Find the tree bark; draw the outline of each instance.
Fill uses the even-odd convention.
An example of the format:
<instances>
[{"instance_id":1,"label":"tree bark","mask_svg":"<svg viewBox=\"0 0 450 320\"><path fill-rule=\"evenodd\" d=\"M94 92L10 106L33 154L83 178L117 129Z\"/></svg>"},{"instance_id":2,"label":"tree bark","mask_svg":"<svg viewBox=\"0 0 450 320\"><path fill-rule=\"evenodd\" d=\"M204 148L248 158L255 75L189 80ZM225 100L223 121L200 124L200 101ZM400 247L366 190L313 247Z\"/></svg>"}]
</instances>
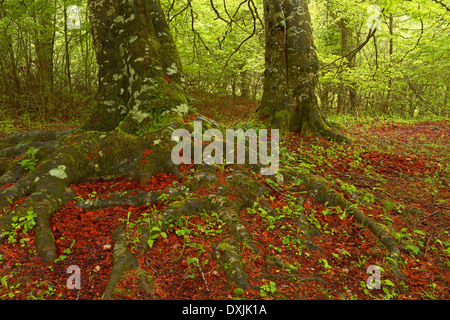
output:
<instances>
[{"instance_id":1,"label":"tree bark","mask_svg":"<svg viewBox=\"0 0 450 320\"><path fill-rule=\"evenodd\" d=\"M63 4L64 14L64 32L65 52L65 69L67 77L67 81L69 88L70 93L72 94L72 84L71 73L70 60L69 45L68 32L68 28L67 24L68 22L67 5L65 0Z\"/></svg>"},{"instance_id":2,"label":"tree bark","mask_svg":"<svg viewBox=\"0 0 450 320\"><path fill-rule=\"evenodd\" d=\"M46 104L51 103L53 92L53 60L54 38L54 28L51 11L49 8L44 8L39 12L34 12L33 14L34 22L42 26L41 30L35 30L34 36L36 59L39 81L42 97L42 103Z\"/></svg>"},{"instance_id":3,"label":"tree bark","mask_svg":"<svg viewBox=\"0 0 450 320\"><path fill-rule=\"evenodd\" d=\"M310 16L307 1L303 0L264 0L264 11L266 43L265 61L266 65L263 97L258 112L262 118L269 118L273 127L279 128L282 132L303 130L318 133L327 138L340 141L350 141L338 133L331 131L326 124L324 118L319 109L316 90L318 71L318 60L315 50Z\"/></svg>"},{"instance_id":4,"label":"tree bark","mask_svg":"<svg viewBox=\"0 0 450 320\"><path fill-rule=\"evenodd\" d=\"M170 37L158 36L150 15L157 14L149 8L157 5L156 1L146 1L142 0L117 2L110 0L101 1L91 0L88 3L95 50L99 67L99 104L84 128L89 130L110 131L117 128L128 133L142 133L150 128L160 126L161 114L167 111L167 117L176 118L177 114L172 112L173 108L186 102L186 98L178 83L168 77L181 73L175 61L180 61L176 51L172 50L170 56L162 47L169 48ZM174 74L167 75L165 65L173 67ZM155 25L160 27L161 23Z\"/></svg>"},{"instance_id":5,"label":"tree bark","mask_svg":"<svg viewBox=\"0 0 450 320\"><path fill-rule=\"evenodd\" d=\"M388 26L389 30L389 65L391 68L392 64L393 55L394 47L394 38L393 40L394 32L394 20L393 15L391 12L389 15L389 22ZM390 102L391 104L392 92L392 87L393 79L392 81L391 71L389 71L388 85L387 102L383 111L384 114L387 114L389 110Z\"/></svg>"},{"instance_id":6,"label":"tree bark","mask_svg":"<svg viewBox=\"0 0 450 320\"><path fill-rule=\"evenodd\" d=\"M347 85L341 84L340 88L340 92L338 98L338 111L345 111L346 109L353 114L355 114L357 105L357 93L355 88L351 85ZM341 18L339 21L339 28L341 32L341 56L344 57L349 51L350 46L349 42L352 34L352 30L349 26L345 18ZM347 66L351 71L355 66L356 55L350 55L349 57L345 57ZM349 106L346 108L346 104Z\"/></svg>"},{"instance_id":7,"label":"tree bark","mask_svg":"<svg viewBox=\"0 0 450 320\"><path fill-rule=\"evenodd\" d=\"M149 6L149 16L151 19L155 33L156 38L159 44L159 52L161 58L162 56L161 62L163 69L168 78L179 85L183 85L184 83L182 63L169 26L159 0L148 0Z\"/></svg>"}]
</instances>

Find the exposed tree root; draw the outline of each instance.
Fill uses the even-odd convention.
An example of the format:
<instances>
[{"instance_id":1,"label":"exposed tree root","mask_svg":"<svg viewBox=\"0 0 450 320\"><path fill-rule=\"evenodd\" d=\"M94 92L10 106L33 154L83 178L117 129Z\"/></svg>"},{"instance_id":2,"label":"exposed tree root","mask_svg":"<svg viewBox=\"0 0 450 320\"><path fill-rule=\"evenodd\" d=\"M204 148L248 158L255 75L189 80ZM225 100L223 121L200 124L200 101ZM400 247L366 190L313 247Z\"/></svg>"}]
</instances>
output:
<instances>
[{"instance_id":1,"label":"exposed tree root","mask_svg":"<svg viewBox=\"0 0 450 320\"><path fill-rule=\"evenodd\" d=\"M339 193L329 187L327 181L320 177L307 174L306 176L290 170L285 170L284 175L287 181L295 181L295 179L301 179L303 185L309 190L309 196L319 203L330 206L339 206L346 210L351 215L355 218L355 220L363 226L369 228L372 232L389 251L390 253L390 257L389 262L396 277L403 278L404 276L399 269L398 264L400 256L400 251L397 246L395 241L382 226L365 215L363 213L358 207L350 203Z\"/></svg>"},{"instance_id":2,"label":"exposed tree root","mask_svg":"<svg viewBox=\"0 0 450 320\"><path fill-rule=\"evenodd\" d=\"M111 298L111 294L114 289L117 285L129 267L130 268L134 269L138 267L138 263L136 257L128 250L129 240L128 235L123 229L121 225L112 233L112 238L115 244L114 243L113 253L112 253L114 262L111 270L109 276L108 282L106 285L103 295L103 299L107 300Z\"/></svg>"},{"instance_id":3,"label":"exposed tree root","mask_svg":"<svg viewBox=\"0 0 450 320\"><path fill-rule=\"evenodd\" d=\"M171 132L180 125L173 125L139 137L112 132L106 133L77 131L44 133L32 132L4 139L0 144L5 147L0 153L4 157L15 157L4 168L2 184L6 184L15 174L19 160L25 158L26 147L32 146L37 148L36 158L42 159L34 171L28 172L13 184L0 191L0 204L5 212L0 218L0 234L3 241L13 227L14 219L31 213L35 214L35 229L37 251L45 262L54 262L57 250L50 224L52 214L73 198L75 194L69 185L102 178L126 177L144 182L158 173L167 172L180 176L178 169L171 161L170 152L174 144L171 140ZM79 201L78 206L85 210L96 210L113 206L138 206L155 204L164 194L169 202L164 210L153 214L149 223L140 225L141 240L137 254L142 255L149 249L148 240L156 238L158 233L167 232L174 221L181 217L215 213L228 227L228 235L215 245L213 255L228 279L242 289L254 288L241 257L241 246L246 246L258 254L260 250L240 218L242 210L253 207L256 203L270 215L277 216L278 212L270 207L262 198L270 194L272 190L256 179L258 166L251 167L255 173L236 169L221 182L215 167L207 165L197 165L195 174L180 185L171 189L146 192L134 190L111 193L107 199L94 199ZM308 191L308 196L319 203L330 206L340 206L353 216L357 222L371 230L389 251L393 273L398 277L402 277L398 264L400 253L394 240L380 224L365 216L361 210L347 201L341 194L329 187L323 179L297 170L281 169L280 173L286 185L299 179ZM116 286L128 270L140 270L137 259L129 249L129 238L122 226L114 231L113 265L104 293L103 299L112 298ZM297 223L306 246L311 250L322 250L313 241L316 230L310 225L305 215L298 213ZM282 261L267 256L268 262L293 272L298 281L320 281L314 278L302 278L298 272ZM138 277L141 286L151 297L155 296L144 274L140 273ZM27 196L20 206L7 210L8 205ZM210 194L206 195L196 192L205 187L211 188ZM25 140L29 142L19 148L12 145ZM302 205L305 198L299 197L298 204ZM160 228L151 229L153 222ZM189 129L191 124L185 124Z\"/></svg>"}]
</instances>

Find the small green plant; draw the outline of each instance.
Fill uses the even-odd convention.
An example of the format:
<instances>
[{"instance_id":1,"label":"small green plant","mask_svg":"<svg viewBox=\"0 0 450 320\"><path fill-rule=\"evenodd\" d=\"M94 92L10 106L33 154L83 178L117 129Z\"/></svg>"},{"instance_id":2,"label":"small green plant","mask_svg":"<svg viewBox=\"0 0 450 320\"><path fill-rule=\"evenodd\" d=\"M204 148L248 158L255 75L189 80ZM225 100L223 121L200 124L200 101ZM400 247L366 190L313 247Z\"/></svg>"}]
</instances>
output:
<instances>
[{"instance_id":1,"label":"small green plant","mask_svg":"<svg viewBox=\"0 0 450 320\"><path fill-rule=\"evenodd\" d=\"M22 235L33 229L36 223L35 221L36 215L33 209L29 208L24 216L14 216L11 218L12 224L12 230L2 234L2 237L7 237L8 243L13 243L17 242L17 237L20 230ZM28 240L28 238L22 238L20 241L22 248Z\"/></svg>"},{"instance_id":2,"label":"small green plant","mask_svg":"<svg viewBox=\"0 0 450 320\"><path fill-rule=\"evenodd\" d=\"M160 227L162 223L159 219L156 223L156 225L151 226L150 231L150 236L147 242L148 246L151 248L152 248L155 241L160 236L164 238L167 238L167 233L162 231Z\"/></svg>"},{"instance_id":3,"label":"small green plant","mask_svg":"<svg viewBox=\"0 0 450 320\"><path fill-rule=\"evenodd\" d=\"M96 191L92 191L92 192L88 194L88 197L93 199L98 197L98 193Z\"/></svg>"},{"instance_id":4,"label":"small green plant","mask_svg":"<svg viewBox=\"0 0 450 320\"><path fill-rule=\"evenodd\" d=\"M436 288L436 283L432 283L427 286L431 289L428 291L424 291L426 290L422 289L423 293L423 297L432 300L436 300L435 294Z\"/></svg>"},{"instance_id":5,"label":"small green plant","mask_svg":"<svg viewBox=\"0 0 450 320\"><path fill-rule=\"evenodd\" d=\"M325 258L317 260L322 263L324 267L325 271L326 269L325 273L329 271L328 270L332 268L329 264L327 260Z\"/></svg>"},{"instance_id":6,"label":"small green plant","mask_svg":"<svg viewBox=\"0 0 450 320\"><path fill-rule=\"evenodd\" d=\"M9 135L13 134L17 132L17 128L18 127L14 126L14 121L10 120L0 121L0 132L3 132Z\"/></svg>"},{"instance_id":7,"label":"small green plant","mask_svg":"<svg viewBox=\"0 0 450 320\"><path fill-rule=\"evenodd\" d=\"M37 151L34 147L31 147L26 151L27 155L31 158L24 159L20 162L20 166L26 170L29 171L33 171L35 168L38 162L38 161L35 157L35 155Z\"/></svg>"},{"instance_id":8,"label":"small green plant","mask_svg":"<svg viewBox=\"0 0 450 320\"><path fill-rule=\"evenodd\" d=\"M194 267L199 267L199 263L198 258L194 257L193 258L187 257L186 260L187 265L194 265ZM192 272L190 267L189 270L190 272L188 276L191 280L192 279L195 277L195 273L193 270Z\"/></svg>"},{"instance_id":9,"label":"small green plant","mask_svg":"<svg viewBox=\"0 0 450 320\"><path fill-rule=\"evenodd\" d=\"M271 295L275 294L276 291L277 293L276 283L272 281L269 281L269 283L264 283L264 284L260 286L260 296L263 297L268 297L266 296Z\"/></svg>"},{"instance_id":10,"label":"small green plant","mask_svg":"<svg viewBox=\"0 0 450 320\"><path fill-rule=\"evenodd\" d=\"M234 298L235 300L240 299L244 296L245 292L242 288L236 288L234 291L235 298Z\"/></svg>"},{"instance_id":11,"label":"small green plant","mask_svg":"<svg viewBox=\"0 0 450 320\"><path fill-rule=\"evenodd\" d=\"M167 204L169 202L169 198L170 198L169 194L165 193L162 194L156 199L162 202L163 204Z\"/></svg>"},{"instance_id":12,"label":"small green plant","mask_svg":"<svg viewBox=\"0 0 450 320\"><path fill-rule=\"evenodd\" d=\"M75 243L75 239L74 239L69 247L65 249L64 249L63 253L65 253L61 255L57 258L56 258L54 262L56 263L57 262L65 260L70 253L71 255L71 250L73 247Z\"/></svg>"},{"instance_id":13,"label":"small green plant","mask_svg":"<svg viewBox=\"0 0 450 320\"><path fill-rule=\"evenodd\" d=\"M0 282L5 290L8 292L0 296L0 298L8 297L8 298L12 299L16 296L15 295L20 293L21 291L17 289L20 287L20 283L12 284L8 284L9 275L6 275L1 278L0 277Z\"/></svg>"},{"instance_id":14,"label":"small green plant","mask_svg":"<svg viewBox=\"0 0 450 320\"><path fill-rule=\"evenodd\" d=\"M381 281L382 285L382 289L384 293L383 299L385 300L389 300L393 299L398 295L395 291L395 284L391 281L388 279L386 279ZM391 290L388 289L391 288Z\"/></svg>"}]
</instances>

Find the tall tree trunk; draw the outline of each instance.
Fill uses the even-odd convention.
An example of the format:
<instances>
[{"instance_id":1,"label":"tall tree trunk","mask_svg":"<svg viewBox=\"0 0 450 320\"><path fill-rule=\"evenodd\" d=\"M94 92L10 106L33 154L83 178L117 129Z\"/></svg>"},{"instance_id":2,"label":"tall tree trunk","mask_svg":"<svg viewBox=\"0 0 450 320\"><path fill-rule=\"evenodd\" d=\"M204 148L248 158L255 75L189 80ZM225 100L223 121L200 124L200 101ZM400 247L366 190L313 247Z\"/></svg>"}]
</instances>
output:
<instances>
[{"instance_id":1,"label":"tall tree trunk","mask_svg":"<svg viewBox=\"0 0 450 320\"><path fill-rule=\"evenodd\" d=\"M392 66L392 62L394 46L393 34L394 28L394 19L392 13L390 13L389 16L389 26L388 24L389 30L389 64L390 68ZM389 71L388 88L387 98L387 102L383 111L383 113L388 113L390 104L391 104L392 88L392 80L391 71Z\"/></svg>"},{"instance_id":2,"label":"tall tree trunk","mask_svg":"<svg viewBox=\"0 0 450 320\"><path fill-rule=\"evenodd\" d=\"M52 99L53 89L53 62L54 40L54 27L52 17L52 10L49 8L43 8L41 12L34 13L34 22L39 24L43 28L35 31L35 43L36 59L42 97L42 103L50 103Z\"/></svg>"},{"instance_id":3,"label":"tall tree trunk","mask_svg":"<svg viewBox=\"0 0 450 320\"><path fill-rule=\"evenodd\" d=\"M316 94L318 66L318 60L315 50L312 32L311 20L306 0L264 0L264 11L266 43L265 61L266 65L263 97L258 112L261 117L271 119L272 126L278 128L283 132L299 130L317 133L327 138L342 141L349 141L345 137L330 130L326 124L324 118L319 109Z\"/></svg>"},{"instance_id":4,"label":"tall tree trunk","mask_svg":"<svg viewBox=\"0 0 450 320\"><path fill-rule=\"evenodd\" d=\"M65 0L63 5L64 11L64 30L65 50L65 69L67 76L67 81L69 88L71 94L72 92L72 81L71 77L70 60L69 46L68 31L68 25L67 27L68 22L68 18L66 1Z\"/></svg>"},{"instance_id":5,"label":"tall tree trunk","mask_svg":"<svg viewBox=\"0 0 450 320\"><path fill-rule=\"evenodd\" d=\"M247 99L250 97L250 76L249 71L245 69L246 65L242 64L238 66L240 79L240 97Z\"/></svg>"},{"instance_id":6,"label":"tall tree trunk","mask_svg":"<svg viewBox=\"0 0 450 320\"><path fill-rule=\"evenodd\" d=\"M2 36L1 41L5 44L0 50L2 57L3 63L1 63L2 71L3 75L2 78L2 82L6 93L10 94L11 98L13 98L13 94L21 93L21 84L18 75L17 65L17 61L13 46L13 41L10 34L8 29L6 32ZM11 78L12 82L8 80L8 78Z\"/></svg>"},{"instance_id":7,"label":"tall tree trunk","mask_svg":"<svg viewBox=\"0 0 450 320\"><path fill-rule=\"evenodd\" d=\"M183 85L184 81L181 60L170 29L160 3L160 0L147 0L149 4L149 11L156 38L159 44L159 51L161 58L162 56L161 62L163 69L170 80L173 81L179 85Z\"/></svg>"},{"instance_id":8,"label":"tall tree trunk","mask_svg":"<svg viewBox=\"0 0 450 320\"><path fill-rule=\"evenodd\" d=\"M357 95L355 88L351 85L347 85L341 84L340 91L338 103L338 109L343 111L347 109L349 111L354 115L356 111ZM341 33L341 55L343 56L349 52L350 52L350 45L349 43L351 38L352 32L345 18L341 18L339 21L339 26ZM346 58L347 64L347 68L352 69L356 66L355 65L356 55L350 55L350 57ZM346 108L345 104L348 104L348 107Z\"/></svg>"},{"instance_id":9,"label":"tall tree trunk","mask_svg":"<svg viewBox=\"0 0 450 320\"><path fill-rule=\"evenodd\" d=\"M161 121L163 112L169 118L177 118L177 113L171 111L176 107L187 102L178 81L173 81L180 72L181 67L176 64L176 60L180 61L177 52L172 50L170 55L166 53L166 49L159 49L164 46L168 47L169 37L157 36L151 16L155 14L151 9L155 1L139 0L118 2L110 0L88 0L95 50L99 67L99 102L90 119L85 125L85 129L104 131L109 131L116 128L129 133L141 133ZM169 74L164 66L169 65ZM166 39L164 43L159 42L162 38Z\"/></svg>"}]
</instances>

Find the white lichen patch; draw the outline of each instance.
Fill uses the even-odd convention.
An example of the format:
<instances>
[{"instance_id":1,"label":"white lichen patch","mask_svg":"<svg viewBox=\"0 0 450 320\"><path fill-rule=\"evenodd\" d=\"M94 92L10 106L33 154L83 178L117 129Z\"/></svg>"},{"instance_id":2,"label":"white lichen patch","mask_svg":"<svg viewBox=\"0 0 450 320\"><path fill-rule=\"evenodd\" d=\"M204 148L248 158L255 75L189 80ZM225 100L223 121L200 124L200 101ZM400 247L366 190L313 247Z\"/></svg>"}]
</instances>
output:
<instances>
[{"instance_id":1,"label":"white lichen patch","mask_svg":"<svg viewBox=\"0 0 450 320\"><path fill-rule=\"evenodd\" d=\"M116 103L115 102L114 100L105 100L107 101L103 101L103 104L106 106L112 106Z\"/></svg>"},{"instance_id":2,"label":"white lichen patch","mask_svg":"<svg viewBox=\"0 0 450 320\"><path fill-rule=\"evenodd\" d=\"M131 112L132 116L135 121L139 123L142 123L142 121L150 116L150 114L142 112L141 110L134 110L132 111Z\"/></svg>"},{"instance_id":3,"label":"white lichen patch","mask_svg":"<svg viewBox=\"0 0 450 320\"><path fill-rule=\"evenodd\" d=\"M122 16L117 16L114 20L115 23L124 23L125 21L124 17Z\"/></svg>"},{"instance_id":4,"label":"white lichen patch","mask_svg":"<svg viewBox=\"0 0 450 320\"><path fill-rule=\"evenodd\" d=\"M173 75L178 73L178 71L177 67L175 63L174 63L170 66L172 67L167 68L166 72L168 76Z\"/></svg>"},{"instance_id":5,"label":"white lichen patch","mask_svg":"<svg viewBox=\"0 0 450 320\"><path fill-rule=\"evenodd\" d=\"M184 116L189 112L189 106L186 104L184 103L180 105L173 109L171 110L174 112L183 117Z\"/></svg>"},{"instance_id":6,"label":"white lichen patch","mask_svg":"<svg viewBox=\"0 0 450 320\"><path fill-rule=\"evenodd\" d=\"M114 81L117 81L122 79L123 77L123 75L121 74L114 74L113 77Z\"/></svg>"},{"instance_id":7,"label":"white lichen patch","mask_svg":"<svg viewBox=\"0 0 450 320\"><path fill-rule=\"evenodd\" d=\"M66 167L67 166L61 165L56 168L50 170L49 173L52 176L63 180L64 179L68 178L68 176L66 172L65 173Z\"/></svg>"}]
</instances>

